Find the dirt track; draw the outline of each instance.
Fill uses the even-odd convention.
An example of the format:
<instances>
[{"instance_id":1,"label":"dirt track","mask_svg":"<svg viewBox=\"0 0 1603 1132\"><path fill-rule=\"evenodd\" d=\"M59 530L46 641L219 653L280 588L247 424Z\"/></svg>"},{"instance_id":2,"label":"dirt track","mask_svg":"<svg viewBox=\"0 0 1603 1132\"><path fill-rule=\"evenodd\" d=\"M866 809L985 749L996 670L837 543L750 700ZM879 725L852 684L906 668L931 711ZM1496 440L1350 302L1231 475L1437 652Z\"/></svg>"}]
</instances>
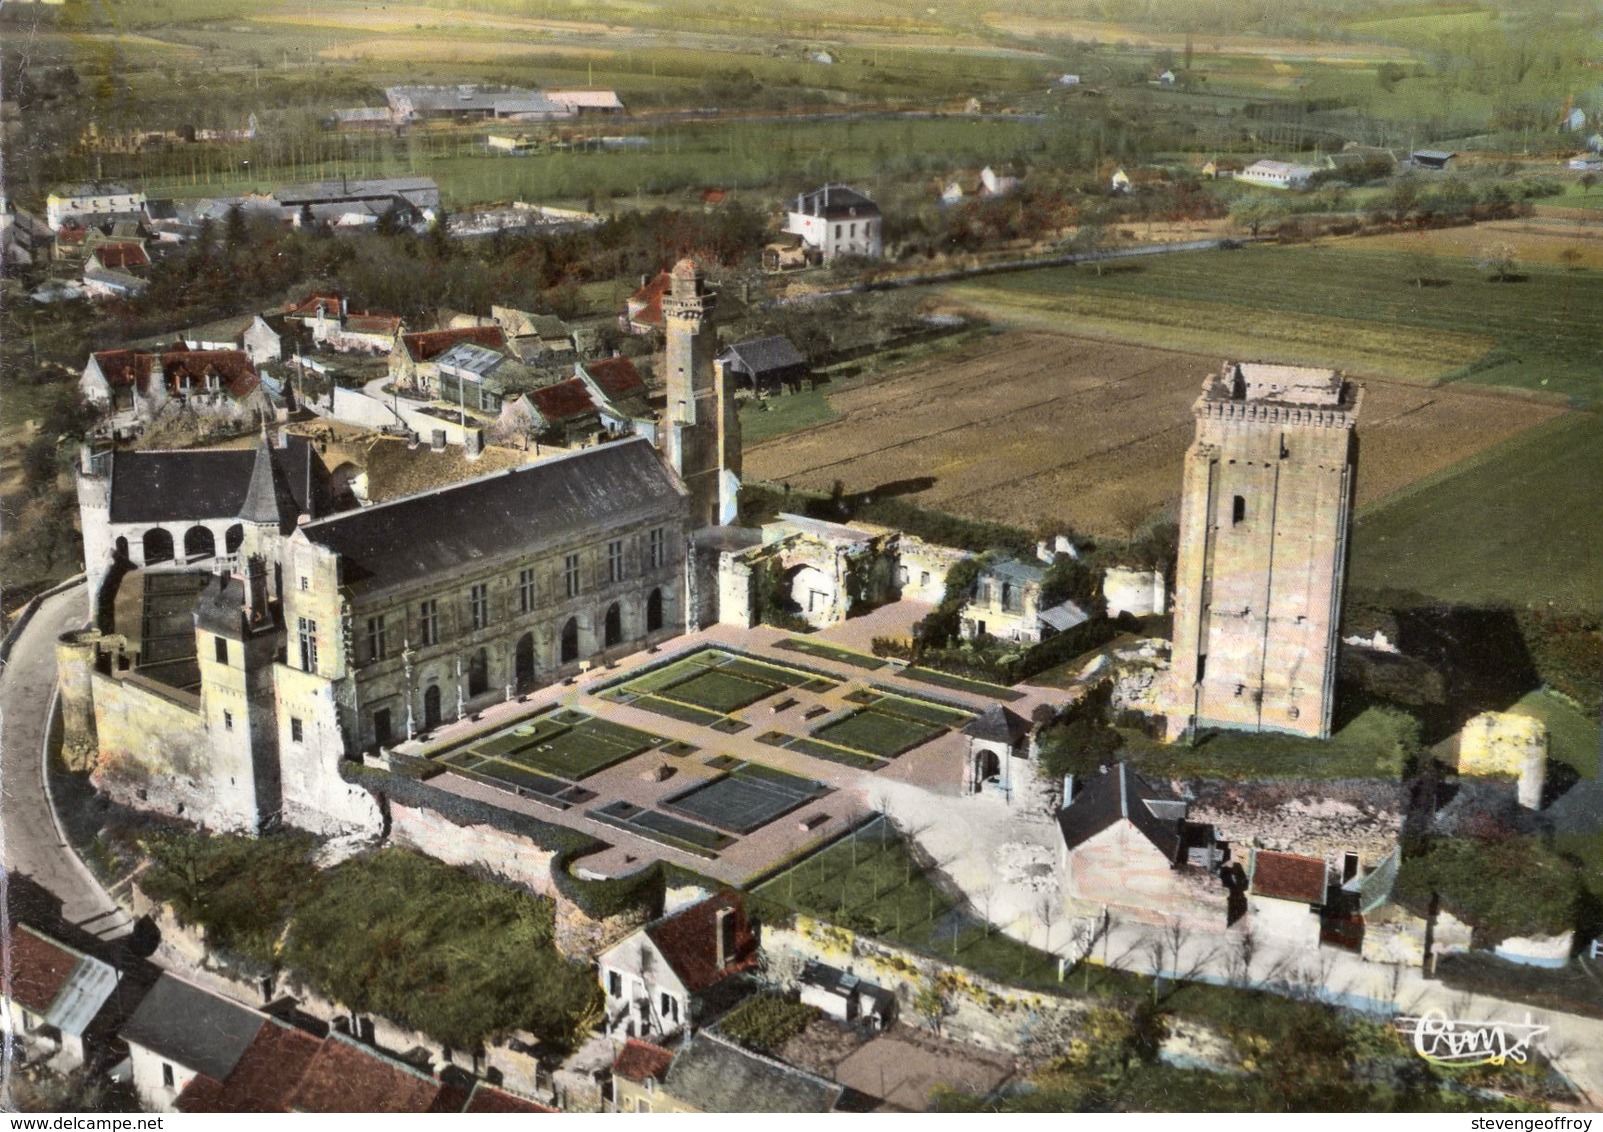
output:
<instances>
[{"instance_id":1,"label":"dirt track","mask_svg":"<svg viewBox=\"0 0 1603 1132\"><path fill-rule=\"evenodd\" d=\"M909 367L871 385L843 391L831 399L841 418L817 428L776 438L745 453L747 477L825 491L839 478L850 492L927 476L935 483L908 498L953 513L1029 526L1044 518L1067 521L1085 533L1117 536L1178 497L1182 459L1192 433L1190 409L1204 377L1221 363L1217 358L1040 333L1013 332ZM1366 379L1357 503L1362 506L1563 411L1555 406L1482 391L1425 387Z\"/></svg>"}]
</instances>

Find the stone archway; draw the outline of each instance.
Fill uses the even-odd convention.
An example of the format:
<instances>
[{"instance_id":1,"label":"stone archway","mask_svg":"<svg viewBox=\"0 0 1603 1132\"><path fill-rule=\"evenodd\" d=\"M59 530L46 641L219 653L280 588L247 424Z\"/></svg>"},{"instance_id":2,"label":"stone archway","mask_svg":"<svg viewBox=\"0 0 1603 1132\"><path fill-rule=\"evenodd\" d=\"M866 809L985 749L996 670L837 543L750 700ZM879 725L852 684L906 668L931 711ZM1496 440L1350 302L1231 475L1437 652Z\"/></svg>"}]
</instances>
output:
<instances>
[{"instance_id":1,"label":"stone archway","mask_svg":"<svg viewBox=\"0 0 1603 1132\"><path fill-rule=\"evenodd\" d=\"M439 726L441 719L441 690L438 684L431 684L425 691L423 699L423 729L428 732Z\"/></svg>"},{"instance_id":2,"label":"stone archway","mask_svg":"<svg viewBox=\"0 0 1603 1132\"><path fill-rule=\"evenodd\" d=\"M654 588L649 595L646 604L646 631L650 633L662 629L664 621L663 594L660 588Z\"/></svg>"},{"instance_id":3,"label":"stone archway","mask_svg":"<svg viewBox=\"0 0 1603 1132\"><path fill-rule=\"evenodd\" d=\"M576 618L570 618L562 629L560 649L560 663L567 664L577 661L579 657L579 626Z\"/></svg>"},{"instance_id":4,"label":"stone archway","mask_svg":"<svg viewBox=\"0 0 1603 1132\"><path fill-rule=\"evenodd\" d=\"M623 636L621 610L619 603L614 603L607 609L604 620L604 647L610 648L623 642Z\"/></svg>"},{"instance_id":5,"label":"stone archway","mask_svg":"<svg viewBox=\"0 0 1603 1132\"><path fill-rule=\"evenodd\" d=\"M521 692L533 686L535 679L535 651L534 636L532 632L520 637L515 647L514 656L514 677L517 689Z\"/></svg>"},{"instance_id":6,"label":"stone archway","mask_svg":"<svg viewBox=\"0 0 1603 1132\"><path fill-rule=\"evenodd\" d=\"M185 533L183 542L185 562L190 562L201 559L214 557L216 553L215 536L210 529L202 525L191 526Z\"/></svg>"},{"instance_id":7,"label":"stone archway","mask_svg":"<svg viewBox=\"0 0 1603 1132\"><path fill-rule=\"evenodd\" d=\"M171 533L161 528L153 528L145 532L142 539L142 564L146 566L172 561L174 557L174 542Z\"/></svg>"},{"instance_id":8,"label":"stone archway","mask_svg":"<svg viewBox=\"0 0 1603 1132\"><path fill-rule=\"evenodd\" d=\"M242 545L244 534L243 525L236 523L227 528L224 537L224 547L225 553L230 554L236 553Z\"/></svg>"},{"instance_id":9,"label":"stone archway","mask_svg":"<svg viewBox=\"0 0 1603 1132\"><path fill-rule=\"evenodd\" d=\"M481 695L489 690L488 664L488 650L481 647L470 656L468 668L468 682L467 693L470 698Z\"/></svg>"}]
</instances>

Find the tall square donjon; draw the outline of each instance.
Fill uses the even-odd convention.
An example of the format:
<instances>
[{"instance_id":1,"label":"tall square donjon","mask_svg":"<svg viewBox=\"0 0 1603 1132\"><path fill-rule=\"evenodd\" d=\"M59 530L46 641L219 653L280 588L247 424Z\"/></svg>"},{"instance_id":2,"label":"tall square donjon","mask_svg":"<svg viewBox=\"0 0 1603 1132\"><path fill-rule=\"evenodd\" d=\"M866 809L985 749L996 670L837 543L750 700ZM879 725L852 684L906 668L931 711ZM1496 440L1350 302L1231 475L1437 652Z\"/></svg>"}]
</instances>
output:
<instances>
[{"instance_id":1,"label":"tall square donjon","mask_svg":"<svg viewBox=\"0 0 1603 1132\"><path fill-rule=\"evenodd\" d=\"M737 513L741 452L739 425L732 389L721 366L714 361L719 348L715 325L716 295L707 288L703 275L693 259L683 258L672 267L670 289L662 301L665 324L666 410L662 423L662 451L690 493L691 521L696 528L734 523Z\"/></svg>"},{"instance_id":2,"label":"tall square donjon","mask_svg":"<svg viewBox=\"0 0 1603 1132\"><path fill-rule=\"evenodd\" d=\"M1196 727L1221 727L1329 737L1334 697L1337 642L1357 455L1355 430L1363 390L1336 371L1259 363L1229 363L1207 380L1194 406L1195 438L1186 455L1181 505L1172 666L1165 703L1171 740Z\"/></svg>"}]
</instances>

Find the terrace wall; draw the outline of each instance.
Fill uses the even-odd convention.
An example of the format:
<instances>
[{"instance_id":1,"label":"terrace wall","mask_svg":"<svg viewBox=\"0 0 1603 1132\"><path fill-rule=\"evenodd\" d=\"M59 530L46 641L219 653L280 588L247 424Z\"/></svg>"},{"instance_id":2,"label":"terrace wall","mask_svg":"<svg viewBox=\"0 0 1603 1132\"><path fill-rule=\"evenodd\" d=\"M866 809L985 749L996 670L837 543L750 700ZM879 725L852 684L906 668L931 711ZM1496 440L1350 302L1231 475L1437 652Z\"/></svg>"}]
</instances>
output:
<instances>
[{"instance_id":1,"label":"terrace wall","mask_svg":"<svg viewBox=\"0 0 1603 1132\"><path fill-rule=\"evenodd\" d=\"M916 1026L920 1020L912 1004L920 991L933 984L945 988L950 1013L942 1020L942 1032L950 1039L1006 1054L1019 1054L1037 1028L1075 1020L1085 1009L1068 999L1008 986L965 969L797 913L790 925L764 925L761 944L771 971L799 970L806 961L813 960L846 970L895 994L902 1019Z\"/></svg>"}]
</instances>

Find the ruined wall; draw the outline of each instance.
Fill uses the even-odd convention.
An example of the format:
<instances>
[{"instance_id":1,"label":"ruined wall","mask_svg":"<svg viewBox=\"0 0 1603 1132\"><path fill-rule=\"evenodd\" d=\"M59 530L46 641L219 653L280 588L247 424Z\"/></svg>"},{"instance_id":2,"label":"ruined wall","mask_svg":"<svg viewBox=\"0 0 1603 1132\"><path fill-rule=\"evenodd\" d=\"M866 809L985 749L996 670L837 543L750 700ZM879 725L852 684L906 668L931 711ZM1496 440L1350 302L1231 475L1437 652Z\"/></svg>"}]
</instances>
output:
<instances>
[{"instance_id":1,"label":"ruined wall","mask_svg":"<svg viewBox=\"0 0 1603 1132\"><path fill-rule=\"evenodd\" d=\"M59 698L63 724L63 758L70 770L85 771L93 767L98 746L95 724L92 678L101 635L97 630L66 633L57 641L56 652Z\"/></svg>"},{"instance_id":2,"label":"ruined wall","mask_svg":"<svg viewBox=\"0 0 1603 1132\"><path fill-rule=\"evenodd\" d=\"M1037 1026L1080 1017L1084 1008L1067 999L1007 986L962 968L798 914L790 926L764 925L761 943L770 971L799 971L806 961L813 960L846 970L895 994L901 1019L916 1027L925 1021L913 1007L914 998L927 987L938 984L945 992L949 1012L942 1022L942 1031L951 1039L1001 1053L1016 1054L1024 1047Z\"/></svg>"},{"instance_id":3,"label":"ruined wall","mask_svg":"<svg viewBox=\"0 0 1603 1132\"><path fill-rule=\"evenodd\" d=\"M1361 956L1366 962L1395 964L1418 968L1424 968L1427 931L1426 919L1399 905L1390 904L1366 914ZM1438 912L1431 936L1432 951L1436 957L1470 950L1472 928L1443 909Z\"/></svg>"},{"instance_id":4,"label":"ruined wall","mask_svg":"<svg viewBox=\"0 0 1603 1132\"><path fill-rule=\"evenodd\" d=\"M1218 838L1239 847L1249 846L1322 857L1339 876L1345 853L1357 852L1361 869L1372 868L1398 845L1406 802L1401 784L1379 780L1331 780L1319 782L1292 780L1244 782L1192 778L1181 783L1183 793L1191 797L1188 820L1213 825ZM1245 854L1237 848L1232 856L1244 860Z\"/></svg>"},{"instance_id":5,"label":"ruined wall","mask_svg":"<svg viewBox=\"0 0 1603 1132\"><path fill-rule=\"evenodd\" d=\"M1164 613L1168 607L1163 575L1160 571L1118 567L1112 567L1106 571L1103 581L1103 592L1107 605L1107 616L1116 617L1123 611L1137 617Z\"/></svg>"},{"instance_id":6,"label":"ruined wall","mask_svg":"<svg viewBox=\"0 0 1603 1132\"><path fill-rule=\"evenodd\" d=\"M1462 775L1520 775L1531 760L1546 761L1548 740L1545 724L1534 718L1514 713L1484 712L1466 721L1460 736L1458 770Z\"/></svg>"},{"instance_id":7,"label":"ruined wall","mask_svg":"<svg viewBox=\"0 0 1603 1132\"><path fill-rule=\"evenodd\" d=\"M531 839L486 825L458 825L435 811L410 806L390 799L390 838L395 844L412 849L454 866L481 866L499 876L524 886L539 894L554 897L559 895L552 879L552 863L557 851L539 846Z\"/></svg>"}]
</instances>

